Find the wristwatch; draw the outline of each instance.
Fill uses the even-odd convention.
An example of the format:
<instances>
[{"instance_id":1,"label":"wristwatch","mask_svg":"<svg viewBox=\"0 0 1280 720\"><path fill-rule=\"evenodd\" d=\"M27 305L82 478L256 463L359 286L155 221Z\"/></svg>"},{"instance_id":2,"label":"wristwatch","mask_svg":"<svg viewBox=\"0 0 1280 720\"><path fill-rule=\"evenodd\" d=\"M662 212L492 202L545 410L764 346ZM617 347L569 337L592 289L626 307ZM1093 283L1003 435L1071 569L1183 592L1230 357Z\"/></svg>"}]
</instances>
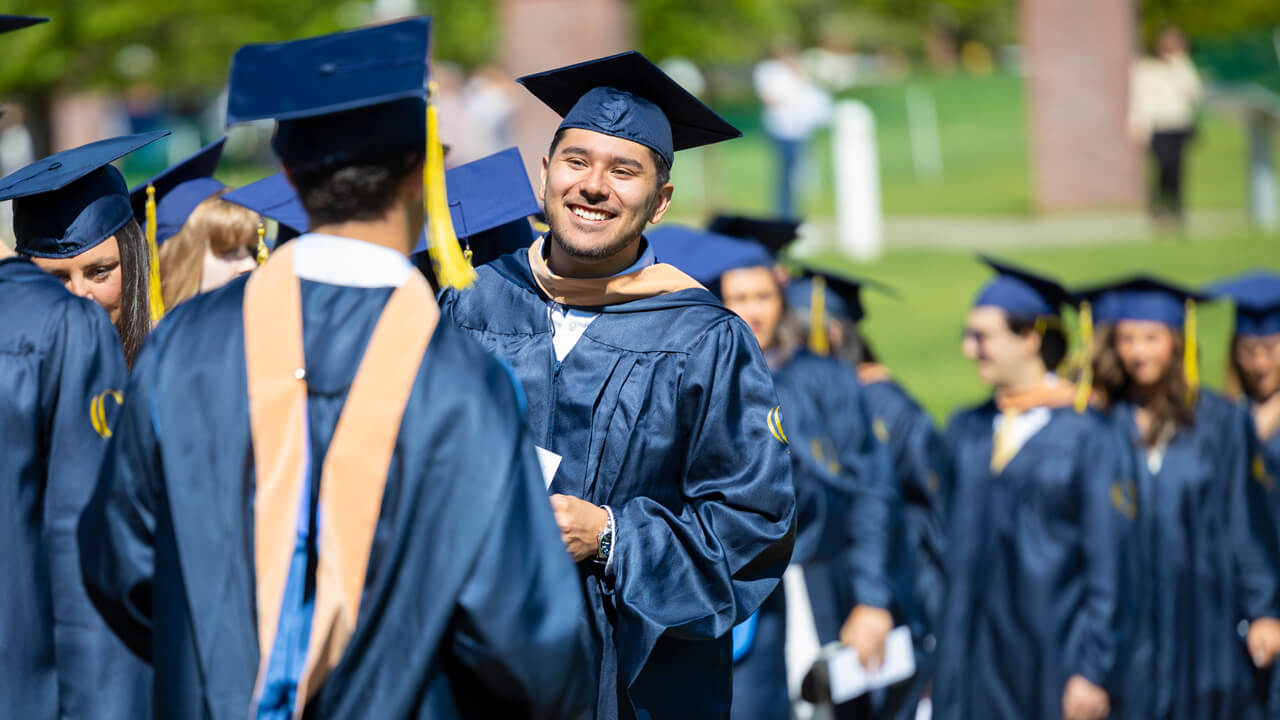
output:
<instances>
[{"instance_id":1,"label":"wristwatch","mask_svg":"<svg viewBox=\"0 0 1280 720\"><path fill-rule=\"evenodd\" d=\"M607 563L611 556L614 533L613 512L606 507L608 515L605 527L601 530L597 537L598 543L598 551L596 557L597 560Z\"/></svg>"}]
</instances>

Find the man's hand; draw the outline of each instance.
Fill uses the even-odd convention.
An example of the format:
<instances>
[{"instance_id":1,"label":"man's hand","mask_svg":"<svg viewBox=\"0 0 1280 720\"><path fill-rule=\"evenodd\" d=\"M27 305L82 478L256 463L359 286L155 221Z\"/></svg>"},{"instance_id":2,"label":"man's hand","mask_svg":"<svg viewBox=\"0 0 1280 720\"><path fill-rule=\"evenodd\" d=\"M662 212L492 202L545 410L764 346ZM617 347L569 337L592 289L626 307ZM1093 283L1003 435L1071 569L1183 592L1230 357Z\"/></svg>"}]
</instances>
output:
<instances>
[{"instance_id":1,"label":"man's hand","mask_svg":"<svg viewBox=\"0 0 1280 720\"><path fill-rule=\"evenodd\" d=\"M561 538L575 563L596 556L599 551L599 535L608 524L608 512L603 508L576 497L560 494L550 495L550 500L554 515L561 532Z\"/></svg>"},{"instance_id":2,"label":"man's hand","mask_svg":"<svg viewBox=\"0 0 1280 720\"><path fill-rule=\"evenodd\" d=\"M1259 618L1251 623L1247 636L1246 643L1251 657L1255 666L1259 668L1269 667L1274 661L1280 649L1280 620L1273 618Z\"/></svg>"},{"instance_id":3,"label":"man's hand","mask_svg":"<svg viewBox=\"0 0 1280 720\"><path fill-rule=\"evenodd\" d=\"M1111 711L1108 693L1100 687L1080 675L1072 675L1068 681L1062 699L1064 720L1102 720L1108 716Z\"/></svg>"},{"instance_id":4,"label":"man's hand","mask_svg":"<svg viewBox=\"0 0 1280 720\"><path fill-rule=\"evenodd\" d=\"M840 639L841 643L856 650L860 662L866 669L873 670L879 668L883 661L885 642L888 634L893 628L892 614L888 610L868 605L859 605L854 608L840 631Z\"/></svg>"}]
</instances>

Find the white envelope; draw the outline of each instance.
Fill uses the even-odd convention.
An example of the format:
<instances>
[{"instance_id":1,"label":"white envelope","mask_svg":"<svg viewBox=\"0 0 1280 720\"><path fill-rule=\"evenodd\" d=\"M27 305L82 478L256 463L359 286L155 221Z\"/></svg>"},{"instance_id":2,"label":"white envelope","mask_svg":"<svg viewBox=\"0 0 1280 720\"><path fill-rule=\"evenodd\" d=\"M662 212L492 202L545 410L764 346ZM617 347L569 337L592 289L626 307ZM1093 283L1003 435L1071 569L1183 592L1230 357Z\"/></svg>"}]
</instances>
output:
<instances>
[{"instance_id":1,"label":"white envelope","mask_svg":"<svg viewBox=\"0 0 1280 720\"><path fill-rule=\"evenodd\" d=\"M535 449L546 488L549 489L562 458L557 454L536 445Z\"/></svg>"},{"instance_id":2,"label":"white envelope","mask_svg":"<svg viewBox=\"0 0 1280 720\"><path fill-rule=\"evenodd\" d=\"M890 632L885 642L884 661L877 670L868 670L862 666L854 649L842 648L828 659L828 665L832 702L838 705L873 690L894 684L913 676L916 670L910 629L901 625Z\"/></svg>"}]
</instances>

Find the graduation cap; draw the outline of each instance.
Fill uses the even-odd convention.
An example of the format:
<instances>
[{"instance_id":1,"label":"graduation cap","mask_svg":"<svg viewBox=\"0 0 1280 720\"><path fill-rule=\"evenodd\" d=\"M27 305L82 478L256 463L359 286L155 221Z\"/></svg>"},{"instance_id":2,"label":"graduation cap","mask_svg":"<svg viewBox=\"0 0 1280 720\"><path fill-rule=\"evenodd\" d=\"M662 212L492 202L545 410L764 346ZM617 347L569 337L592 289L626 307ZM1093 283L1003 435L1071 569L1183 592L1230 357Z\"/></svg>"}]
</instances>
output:
<instances>
[{"instance_id":1,"label":"graduation cap","mask_svg":"<svg viewBox=\"0 0 1280 720\"><path fill-rule=\"evenodd\" d=\"M518 148L513 147L448 170L445 175L448 192L448 202L454 228L459 239L465 239L472 252L471 262L476 266L487 263L500 256L531 245L536 237L528 218L541 211ZM416 255L428 249L424 236L412 252Z\"/></svg>"},{"instance_id":2,"label":"graduation cap","mask_svg":"<svg viewBox=\"0 0 1280 720\"><path fill-rule=\"evenodd\" d=\"M667 224L656 228L645 235L658 261L673 265L700 283L709 287L717 283L723 274L732 270L754 267L772 268L777 262L763 247L756 243L700 229L674 224Z\"/></svg>"},{"instance_id":3,"label":"graduation cap","mask_svg":"<svg viewBox=\"0 0 1280 720\"><path fill-rule=\"evenodd\" d=\"M1187 311L1194 308L1194 304L1210 299L1209 295L1181 287L1151 276L1139 275L1089 288L1076 293L1078 301L1092 303L1094 320L1112 322L1124 320L1155 321L1180 331L1187 322Z\"/></svg>"},{"instance_id":4,"label":"graduation cap","mask_svg":"<svg viewBox=\"0 0 1280 720\"><path fill-rule=\"evenodd\" d=\"M146 223L146 209L148 197L148 188L154 188L156 229L155 240L158 245L178 233L196 207L207 198L224 189L225 185L212 177L215 171L227 138L224 136L131 190L130 201L134 216L140 223Z\"/></svg>"},{"instance_id":5,"label":"graduation cap","mask_svg":"<svg viewBox=\"0 0 1280 720\"><path fill-rule=\"evenodd\" d=\"M1196 304L1211 299L1211 295L1184 288L1161 279L1145 275L1138 275L1091 287L1075 294L1082 307L1082 318L1095 317L1099 322L1146 321L1161 323L1172 329L1182 331L1184 336L1184 369L1188 387L1188 403L1194 402L1199 383ZM1103 314L1098 318L1091 308L1099 305Z\"/></svg>"},{"instance_id":6,"label":"graduation cap","mask_svg":"<svg viewBox=\"0 0 1280 720\"><path fill-rule=\"evenodd\" d=\"M1210 285L1209 290L1217 294L1231 298L1235 306L1235 335L1243 337L1255 337L1280 334L1280 275L1263 269L1226 279Z\"/></svg>"},{"instance_id":7,"label":"graduation cap","mask_svg":"<svg viewBox=\"0 0 1280 720\"><path fill-rule=\"evenodd\" d=\"M718 215L710 223L709 230L725 235L757 242L763 246L775 257L786 247L796 239L800 221L787 219L757 218L733 215Z\"/></svg>"},{"instance_id":8,"label":"graduation cap","mask_svg":"<svg viewBox=\"0 0 1280 720\"><path fill-rule=\"evenodd\" d=\"M222 195L224 200L252 210L262 216L276 221L294 234L301 234L309 231L309 220L298 195L282 171Z\"/></svg>"},{"instance_id":9,"label":"graduation cap","mask_svg":"<svg viewBox=\"0 0 1280 720\"><path fill-rule=\"evenodd\" d=\"M531 93L563 118L558 129L579 128L637 142L656 151L670 166L676 151L741 137L741 132L687 91L639 52L630 51L517 78Z\"/></svg>"},{"instance_id":10,"label":"graduation cap","mask_svg":"<svg viewBox=\"0 0 1280 720\"><path fill-rule=\"evenodd\" d=\"M50 21L47 17L12 15L0 15L0 34L11 32L31 26L44 23Z\"/></svg>"},{"instance_id":11,"label":"graduation cap","mask_svg":"<svg viewBox=\"0 0 1280 720\"><path fill-rule=\"evenodd\" d=\"M1058 317L1062 305L1075 305L1075 296L1054 280L1029 270L1017 267L981 253L978 258L998 274L981 289L973 304L975 306L994 306L1005 310L1011 317L1026 318Z\"/></svg>"},{"instance_id":12,"label":"graduation cap","mask_svg":"<svg viewBox=\"0 0 1280 720\"><path fill-rule=\"evenodd\" d=\"M813 304L815 286L822 285L825 289L823 303L826 314L854 323L860 322L866 315L860 292L866 287L891 297L898 297L898 292L889 286L874 280L854 276L830 270L821 270L800 265L802 276L792 281L786 288L787 303L794 309L804 312L811 311Z\"/></svg>"},{"instance_id":13,"label":"graduation cap","mask_svg":"<svg viewBox=\"0 0 1280 720\"><path fill-rule=\"evenodd\" d=\"M340 167L389 156L395 152L423 145L428 72L429 18L421 17L384 25L276 44L252 44L241 47L233 56L228 87L227 125L272 118L279 122L271 146L285 165L297 169Z\"/></svg>"},{"instance_id":14,"label":"graduation cap","mask_svg":"<svg viewBox=\"0 0 1280 720\"><path fill-rule=\"evenodd\" d=\"M429 78L428 56L431 20L425 16L382 25L284 43L243 46L233 58L228 91L227 125L266 118L278 121L271 147L292 172L333 169L397 157L414 148L425 148L424 201L432 267L440 287L467 287L476 276L460 250L452 226L446 196L442 146Z\"/></svg>"},{"instance_id":15,"label":"graduation cap","mask_svg":"<svg viewBox=\"0 0 1280 720\"><path fill-rule=\"evenodd\" d=\"M102 140L51 155L15 172L0 180L0 200L13 200L13 224L17 252L28 256L44 258L70 258L86 252L113 235L134 217L124 177L110 163L169 134L167 130Z\"/></svg>"}]
</instances>

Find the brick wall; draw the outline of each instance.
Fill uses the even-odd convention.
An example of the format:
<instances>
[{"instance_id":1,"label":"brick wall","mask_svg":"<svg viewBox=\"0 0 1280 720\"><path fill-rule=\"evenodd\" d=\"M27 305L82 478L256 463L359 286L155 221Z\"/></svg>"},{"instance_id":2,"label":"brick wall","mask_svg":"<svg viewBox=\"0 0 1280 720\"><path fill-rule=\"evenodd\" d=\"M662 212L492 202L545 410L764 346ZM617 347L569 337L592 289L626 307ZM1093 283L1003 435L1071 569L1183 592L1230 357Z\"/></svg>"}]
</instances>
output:
<instances>
[{"instance_id":1,"label":"brick wall","mask_svg":"<svg viewBox=\"0 0 1280 720\"><path fill-rule=\"evenodd\" d=\"M1020 0L1022 41L1029 74L1027 80L1033 192L1036 208L1046 211L1140 206L1143 196L1141 151L1128 140L1126 128L1129 72L1136 48L1136 11L1129 0Z\"/></svg>"}]
</instances>

